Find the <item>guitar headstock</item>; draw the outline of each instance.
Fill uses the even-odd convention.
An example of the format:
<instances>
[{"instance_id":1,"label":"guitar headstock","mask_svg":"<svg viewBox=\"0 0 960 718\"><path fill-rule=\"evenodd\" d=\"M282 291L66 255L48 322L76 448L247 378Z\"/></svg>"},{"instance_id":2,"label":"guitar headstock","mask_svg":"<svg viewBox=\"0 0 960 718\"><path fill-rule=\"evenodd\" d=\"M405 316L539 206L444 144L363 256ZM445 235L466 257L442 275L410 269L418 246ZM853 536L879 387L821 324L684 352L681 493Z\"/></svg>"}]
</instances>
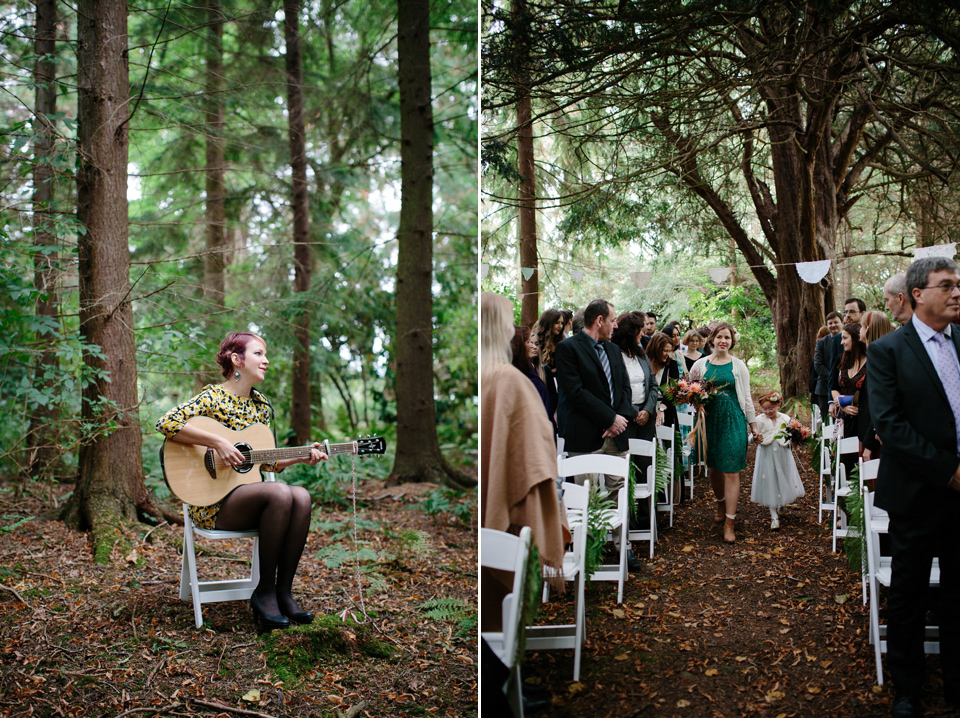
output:
<instances>
[{"instance_id":1,"label":"guitar headstock","mask_svg":"<svg viewBox=\"0 0 960 718\"><path fill-rule=\"evenodd\" d=\"M357 454L362 457L368 455L381 455L385 453L386 443L384 437L368 437L356 439L357 449Z\"/></svg>"}]
</instances>

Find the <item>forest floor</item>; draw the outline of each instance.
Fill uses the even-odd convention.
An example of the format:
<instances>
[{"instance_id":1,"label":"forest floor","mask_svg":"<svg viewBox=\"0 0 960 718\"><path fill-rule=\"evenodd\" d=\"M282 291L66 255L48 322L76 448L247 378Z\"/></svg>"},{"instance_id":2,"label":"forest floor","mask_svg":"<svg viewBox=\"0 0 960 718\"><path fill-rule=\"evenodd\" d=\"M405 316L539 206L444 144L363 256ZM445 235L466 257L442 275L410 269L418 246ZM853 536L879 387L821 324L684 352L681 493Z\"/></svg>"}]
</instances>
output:
<instances>
[{"instance_id":1,"label":"forest floor","mask_svg":"<svg viewBox=\"0 0 960 718\"><path fill-rule=\"evenodd\" d=\"M832 553L828 515L817 524L818 481L805 452L796 454L807 494L781 513L781 530L772 533L768 509L749 502L755 448L750 448L747 470L742 473L736 544L724 544L720 525L713 522L712 494L705 479L696 480L694 499L678 506L671 529L664 513L659 518L660 533L652 561L645 542L634 542L635 553L646 565L639 574L631 574L625 586L623 604L616 604L617 583L589 583L586 592L587 631L579 681L573 682L573 651L563 650L527 653L522 671L526 682L547 688L551 706L535 715L631 718L635 716L739 716L860 718L889 715L893 694L891 684L877 685L873 649L868 640L868 608L862 604L859 574L849 570L844 552ZM943 702L941 674L936 656L927 656L927 681L922 698L928 715L953 715ZM573 591L540 607L539 623L572 623Z\"/></svg>"},{"instance_id":2,"label":"forest floor","mask_svg":"<svg viewBox=\"0 0 960 718\"><path fill-rule=\"evenodd\" d=\"M476 716L477 519L475 498L470 498L469 523L456 519L451 511L422 511L437 486L420 484L385 488L382 482L367 480L358 488L358 553L354 551L352 506L318 508L294 589L302 607L318 615L313 624L257 637L248 603L239 601L203 604L203 628L195 629L191 602L179 601L182 527L141 527L128 554L115 550L111 565L93 565L89 537L44 514L50 504L0 486L0 716L333 716ZM200 580L249 575L250 541L197 541ZM366 588L363 607L355 588L357 565Z\"/></svg>"}]
</instances>

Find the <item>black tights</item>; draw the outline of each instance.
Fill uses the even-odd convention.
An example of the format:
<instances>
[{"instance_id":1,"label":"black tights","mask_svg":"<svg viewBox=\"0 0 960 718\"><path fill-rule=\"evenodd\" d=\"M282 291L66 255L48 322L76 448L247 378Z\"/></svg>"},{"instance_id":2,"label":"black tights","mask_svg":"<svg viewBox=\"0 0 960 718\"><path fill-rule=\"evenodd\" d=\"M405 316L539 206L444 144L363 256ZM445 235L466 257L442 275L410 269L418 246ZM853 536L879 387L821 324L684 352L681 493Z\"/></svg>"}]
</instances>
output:
<instances>
[{"instance_id":1,"label":"black tights","mask_svg":"<svg viewBox=\"0 0 960 718\"><path fill-rule=\"evenodd\" d=\"M264 612L269 615L296 612L300 610L292 595L292 584L305 544L311 519L311 499L306 489L277 482L259 482L239 486L225 498L217 515L215 528L223 530L244 530L257 529L259 533L260 580L255 592Z\"/></svg>"}]
</instances>

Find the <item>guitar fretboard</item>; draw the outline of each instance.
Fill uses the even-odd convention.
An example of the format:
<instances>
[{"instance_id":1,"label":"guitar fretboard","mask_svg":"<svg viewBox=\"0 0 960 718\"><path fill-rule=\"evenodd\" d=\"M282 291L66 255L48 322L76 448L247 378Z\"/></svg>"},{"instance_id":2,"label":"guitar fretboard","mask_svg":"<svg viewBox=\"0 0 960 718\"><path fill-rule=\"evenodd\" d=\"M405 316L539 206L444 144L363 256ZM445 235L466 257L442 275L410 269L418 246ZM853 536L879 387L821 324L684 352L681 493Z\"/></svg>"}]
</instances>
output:
<instances>
[{"instance_id":1,"label":"guitar fretboard","mask_svg":"<svg viewBox=\"0 0 960 718\"><path fill-rule=\"evenodd\" d=\"M313 448L317 448L331 456L336 454L355 453L356 449L355 441L350 443L322 444L318 448L311 445L306 446L256 450L250 451L250 463L270 463L286 459L307 458Z\"/></svg>"}]
</instances>

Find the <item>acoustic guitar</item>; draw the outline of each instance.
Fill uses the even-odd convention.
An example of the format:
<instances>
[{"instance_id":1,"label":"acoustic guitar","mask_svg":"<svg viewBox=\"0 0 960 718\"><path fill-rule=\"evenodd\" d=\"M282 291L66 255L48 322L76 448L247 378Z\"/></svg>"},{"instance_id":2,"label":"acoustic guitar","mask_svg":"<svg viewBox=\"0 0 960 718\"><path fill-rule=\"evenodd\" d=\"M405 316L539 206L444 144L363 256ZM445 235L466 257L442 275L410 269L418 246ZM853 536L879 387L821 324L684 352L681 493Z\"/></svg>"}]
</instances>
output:
<instances>
[{"instance_id":1,"label":"acoustic guitar","mask_svg":"<svg viewBox=\"0 0 960 718\"><path fill-rule=\"evenodd\" d=\"M187 424L227 439L244 455L245 460L241 465L231 466L224 464L214 449L200 445L186 444L166 439L159 452L165 480L172 493L186 503L196 506L206 506L218 502L238 486L262 480L260 465L285 459L308 458L314 446L275 448L273 434L265 424L256 423L240 431L235 431L208 417L192 417ZM365 456L385 453L386 443L382 437L367 437L344 443L321 442L319 449L331 456L338 454L355 454Z\"/></svg>"}]
</instances>

